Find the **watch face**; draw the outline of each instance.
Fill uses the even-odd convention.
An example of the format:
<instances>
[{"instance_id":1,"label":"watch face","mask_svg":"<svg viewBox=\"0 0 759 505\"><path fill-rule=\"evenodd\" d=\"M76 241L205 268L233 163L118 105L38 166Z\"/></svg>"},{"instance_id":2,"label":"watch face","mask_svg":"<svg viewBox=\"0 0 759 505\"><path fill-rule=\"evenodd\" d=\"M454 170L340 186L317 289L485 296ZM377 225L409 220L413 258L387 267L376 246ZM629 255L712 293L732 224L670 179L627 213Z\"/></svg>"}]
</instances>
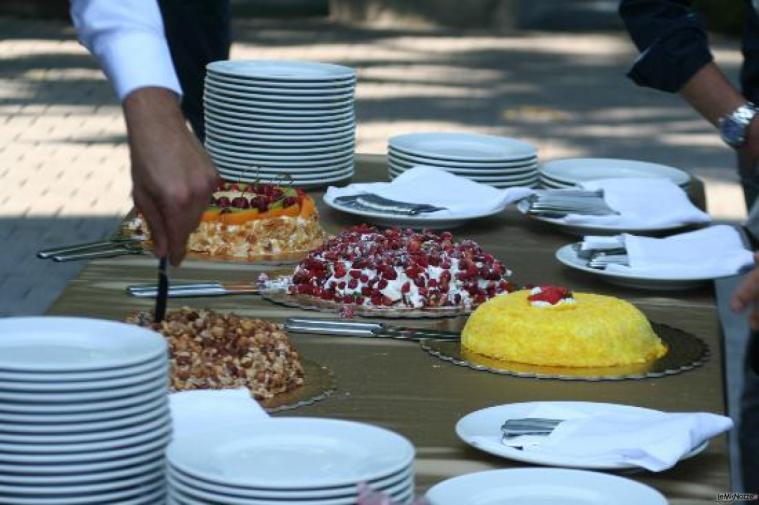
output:
<instances>
[{"instance_id":1,"label":"watch face","mask_svg":"<svg viewBox=\"0 0 759 505\"><path fill-rule=\"evenodd\" d=\"M744 126L730 119L727 119L722 122L721 129L721 136L725 142L732 146L741 145L744 139Z\"/></svg>"}]
</instances>

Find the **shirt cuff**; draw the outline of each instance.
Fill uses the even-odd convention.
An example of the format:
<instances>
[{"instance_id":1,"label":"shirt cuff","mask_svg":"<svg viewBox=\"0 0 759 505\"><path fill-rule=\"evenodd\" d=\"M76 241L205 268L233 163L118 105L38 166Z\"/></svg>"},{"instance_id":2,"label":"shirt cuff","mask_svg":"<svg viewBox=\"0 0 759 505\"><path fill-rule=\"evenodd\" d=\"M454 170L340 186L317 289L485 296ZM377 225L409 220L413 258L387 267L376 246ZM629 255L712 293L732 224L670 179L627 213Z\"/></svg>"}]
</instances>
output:
<instances>
[{"instance_id":1,"label":"shirt cuff","mask_svg":"<svg viewBox=\"0 0 759 505\"><path fill-rule=\"evenodd\" d=\"M694 74L713 59L708 47L705 34L696 28L686 28L670 34L656 41L642 53L627 75L638 85L657 89L669 92L678 92Z\"/></svg>"},{"instance_id":2,"label":"shirt cuff","mask_svg":"<svg viewBox=\"0 0 759 505\"><path fill-rule=\"evenodd\" d=\"M136 89L144 87L160 87L169 89L181 96L182 90L173 65L170 52L165 39L149 32L134 31L129 33L115 33L104 37L98 41L98 47L94 48L96 55L101 63L104 71L113 85L120 100L124 99L128 94Z\"/></svg>"}]
</instances>

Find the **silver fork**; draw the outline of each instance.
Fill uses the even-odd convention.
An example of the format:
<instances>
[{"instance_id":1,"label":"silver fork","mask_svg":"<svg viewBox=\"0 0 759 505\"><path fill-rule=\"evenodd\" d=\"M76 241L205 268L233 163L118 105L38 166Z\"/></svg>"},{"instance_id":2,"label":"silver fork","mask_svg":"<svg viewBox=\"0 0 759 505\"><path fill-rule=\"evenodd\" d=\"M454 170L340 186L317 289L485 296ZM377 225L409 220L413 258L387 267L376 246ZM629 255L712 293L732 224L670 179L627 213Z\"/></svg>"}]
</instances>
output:
<instances>
[{"instance_id":1,"label":"silver fork","mask_svg":"<svg viewBox=\"0 0 759 505\"><path fill-rule=\"evenodd\" d=\"M535 418L516 418L506 420L501 427L502 437L507 439L525 435L549 435L563 420L557 419Z\"/></svg>"}]
</instances>

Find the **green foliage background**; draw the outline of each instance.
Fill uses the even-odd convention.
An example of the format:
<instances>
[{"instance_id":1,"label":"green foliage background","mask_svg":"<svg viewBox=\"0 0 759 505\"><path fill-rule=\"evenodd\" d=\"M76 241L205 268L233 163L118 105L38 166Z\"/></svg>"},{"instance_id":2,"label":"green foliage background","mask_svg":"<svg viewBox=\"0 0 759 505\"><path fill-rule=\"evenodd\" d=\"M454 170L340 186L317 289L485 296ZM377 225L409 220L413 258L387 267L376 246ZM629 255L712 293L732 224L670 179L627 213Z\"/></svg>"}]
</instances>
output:
<instances>
[{"instance_id":1,"label":"green foliage background","mask_svg":"<svg viewBox=\"0 0 759 505\"><path fill-rule=\"evenodd\" d=\"M739 35L742 33L744 18L744 11L747 3L743 0L694 0L694 7L701 12L710 30L733 35Z\"/></svg>"}]
</instances>

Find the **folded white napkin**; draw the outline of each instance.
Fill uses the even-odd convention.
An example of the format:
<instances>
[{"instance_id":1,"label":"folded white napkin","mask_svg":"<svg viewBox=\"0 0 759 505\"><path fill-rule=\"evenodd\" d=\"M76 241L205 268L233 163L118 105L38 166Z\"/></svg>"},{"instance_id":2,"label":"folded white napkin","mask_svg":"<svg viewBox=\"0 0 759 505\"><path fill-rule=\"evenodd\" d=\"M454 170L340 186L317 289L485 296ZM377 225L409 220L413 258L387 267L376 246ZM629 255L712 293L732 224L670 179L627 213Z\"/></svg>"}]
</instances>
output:
<instances>
[{"instance_id":1,"label":"folded white napkin","mask_svg":"<svg viewBox=\"0 0 759 505\"><path fill-rule=\"evenodd\" d=\"M737 230L729 225L717 225L664 238L654 238L623 234L615 237L627 251L629 266L612 264L606 267L606 271L632 274L668 277L679 277L696 276L704 278L734 275L744 269L754 265L753 253L745 247ZM605 239L588 235L583 242L583 248L592 248L596 245L603 245Z\"/></svg>"},{"instance_id":2,"label":"folded white napkin","mask_svg":"<svg viewBox=\"0 0 759 505\"><path fill-rule=\"evenodd\" d=\"M169 395L169 403L173 425L173 433L175 438L186 436L218 425L244 422L249 421L258 421L269 418L268 413L252 398L249 390L245 388L236 389L210 390L194 390L173 393Z\"/></svg>"},{"instance_id":3,"label":"folded white napkin","mask_svg":"<svg viewBox=\"0 0 759 505\"><path fill-rule=\"evenodd\" d=\"M365 193L372 193L390 199L403 202L432 205L446 208L447 210L424 214L426 216L440 217L483 214L500 210L512 203L530 195L533 191L528 188L510 188L503 190L462 177L453 174L444 170L428 166L416 166L400 175L391 182L363 183L351 184L341 188L330 186L324 198L328 199Z\"/></svg>"},{"instance_id":4,"label":"folded white napkin","mask_svg":"<svg viewBox=\"0 0 759 505\"><path fill-rule=\"evenodd\" d=\"M508 446L521 447L523 451L577 459L587 463L602 464L625 464L637 466L656 472L671 468L685 455L709 439L732 428L734 423L728 417L707 413L667 413L629 410L626 414L601 410L597 413L581 412L568 407L540 405L524 417L564 419L549 436L524 436L502 441Z\"/></svg>"},{"instance_id":5,"label":"folded white napkin","mask_svg":"<svg viewBox=\"0 0 759 505\"><path fill-rule=\"evenodd\" d=\"M606 203L620 214L616 215L595 216L570 214L560 219L563 223L579 225L593 225L634 228L666 227L690 224L710 223L710 216L693 205L681 188L668 179L650 178L613 178L588 181L581 184L584 189L593 190L603 189Z\"/></svg>"}]
</instances>

